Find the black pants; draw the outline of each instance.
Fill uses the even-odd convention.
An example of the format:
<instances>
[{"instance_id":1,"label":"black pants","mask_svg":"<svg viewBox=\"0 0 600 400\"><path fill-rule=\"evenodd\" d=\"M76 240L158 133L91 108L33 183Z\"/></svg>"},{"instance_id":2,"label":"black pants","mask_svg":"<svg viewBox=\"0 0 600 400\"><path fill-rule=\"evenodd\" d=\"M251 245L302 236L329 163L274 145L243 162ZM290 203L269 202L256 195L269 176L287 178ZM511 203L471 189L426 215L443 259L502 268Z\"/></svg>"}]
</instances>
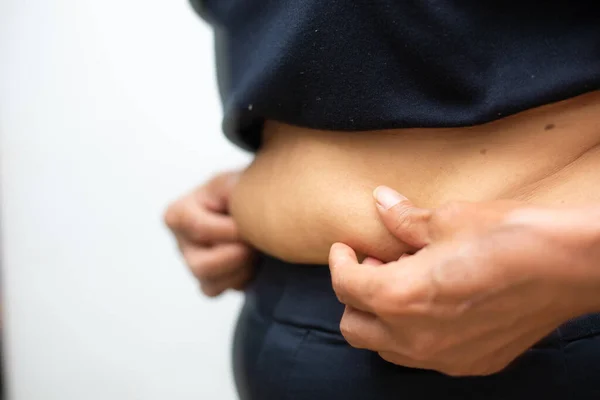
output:
<instances>
[{"instance_id":1,"label":"black pants","mask_svg":"<svg viewBox=\"0 0 600 400\"><path fill-rule=\"evenodd\" d=\"M413 369L394 365L383 360L376 353L352 348L344 341L338 325L344 309L333 294L328 267L292 265L263 255L258 264L258 275L247 291L245 304L239 319L234 342L234 369L237 387L242 400L279 400L360 399L430 400L459 399L496 400L536 400L540 399L583 400L600 400L600 314L584 316L564 325L524 354L503 372L487 377L453 378L433 371Z\"/></svg>"}]
</instances>

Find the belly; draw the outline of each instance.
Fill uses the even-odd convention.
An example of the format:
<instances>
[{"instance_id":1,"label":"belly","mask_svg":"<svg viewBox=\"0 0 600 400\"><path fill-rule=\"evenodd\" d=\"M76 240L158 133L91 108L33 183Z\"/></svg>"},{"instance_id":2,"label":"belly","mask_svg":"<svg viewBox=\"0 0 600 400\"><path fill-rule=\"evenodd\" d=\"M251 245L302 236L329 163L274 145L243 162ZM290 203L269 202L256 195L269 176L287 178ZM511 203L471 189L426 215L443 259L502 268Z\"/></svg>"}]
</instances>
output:
<instances>
[{"instance_id":1,"label":"belly","mask_svg":"<svg viewBox=\"0 0 600 400\"><path fill-rule=\"evenodd\" d=\"M355 248L360 254L391 260L410 250L387 232L379 221L372 197L372 190L381 184L391 186L421 207L434 207L452 200L478 201L500 199L516 199L539 204L564 204L600 201L600 150L600 93L594 92L580 97L531 110L483 125L459 128L413 129L360 132L319 131L267 121L264 130L264 144L242 176L231 198L231 211L245 239L258 249L289 262L312 264L326 264L329 248L333 242L343 242Z\"/></svg>"}]
</instances>

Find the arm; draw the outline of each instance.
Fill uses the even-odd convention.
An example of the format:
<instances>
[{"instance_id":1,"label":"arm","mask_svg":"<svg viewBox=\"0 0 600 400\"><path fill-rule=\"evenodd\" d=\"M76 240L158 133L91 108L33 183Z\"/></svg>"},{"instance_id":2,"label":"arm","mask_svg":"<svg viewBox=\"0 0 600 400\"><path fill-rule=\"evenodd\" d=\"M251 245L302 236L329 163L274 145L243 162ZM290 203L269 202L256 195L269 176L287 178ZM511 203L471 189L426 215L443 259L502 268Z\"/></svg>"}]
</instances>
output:
<instances>
[{"instance_id":1,"label":"arm","mask_svg":"<svg viewBox=\"0 0 600 400\"><path fill-rule=\"evenodd\" d=\"M553 267L547 271L557 274L557 278L570 283L581 289L578 298L585 312L600 312L600 204L592 204L585 206L550 208L544 208L522 207L511 212L506 219L507 225L530 226L540 237L547 238L548 242L554 246L555 250L550 249L545 253L536 254L539 259L546 259L550 253L560 251L561 257L549 266ZM589 293L589 297L582 294Z\"/></svg>"}]
</instances>

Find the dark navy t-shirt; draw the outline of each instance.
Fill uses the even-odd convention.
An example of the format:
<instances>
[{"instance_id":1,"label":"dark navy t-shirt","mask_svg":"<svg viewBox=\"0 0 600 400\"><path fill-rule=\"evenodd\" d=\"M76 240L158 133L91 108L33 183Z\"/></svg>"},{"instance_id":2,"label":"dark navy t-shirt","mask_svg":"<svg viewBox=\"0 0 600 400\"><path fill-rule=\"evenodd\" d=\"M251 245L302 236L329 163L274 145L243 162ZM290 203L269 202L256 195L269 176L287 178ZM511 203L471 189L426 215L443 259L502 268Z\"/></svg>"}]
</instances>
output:
<instances>
[{"instance_id":1,"label":"dark navy t-shirt","mask_svg":"<svg viewBox=\"0 0 600 400\"><path fill-rule=\"evenodd\" d=\"M224 107L223 129L228 138L245 149L256 150L260 144L260 130L266 118L304 127L337 130L371 130L392 128L469 126L493 120L530 108L600 89L600 1L471 0L191 0L194 7L215 29L218 80Z\"/></svg>"}]
</instances>

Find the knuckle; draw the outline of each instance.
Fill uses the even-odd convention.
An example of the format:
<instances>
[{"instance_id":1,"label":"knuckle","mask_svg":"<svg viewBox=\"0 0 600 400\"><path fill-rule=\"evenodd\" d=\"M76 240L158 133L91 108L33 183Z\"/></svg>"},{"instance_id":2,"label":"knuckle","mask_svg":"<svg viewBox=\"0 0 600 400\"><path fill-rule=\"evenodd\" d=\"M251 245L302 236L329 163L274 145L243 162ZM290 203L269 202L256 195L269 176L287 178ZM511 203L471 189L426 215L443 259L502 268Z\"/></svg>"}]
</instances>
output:
<instances>
[{"instance_id":1,"label":"knuckle","mask_svg":"<svg viewBox=\"0 0 600 400\"><path fill-rule=\"evenodd\" d=\"M208 228L203 217L204 216L191 202L187 202L181 206L180 217L180 227L197 240L202 241L207 238Z\"/></svg>"},{"instance_id":2,"label":"knuckle","mask_svg":"<svg viewBox=\"0 0 600 400\"><path fill-rule=\"evenodd\" d=\"M214 275L211 270L201 256L192 252L185 252L184 255L184 259L188 267L196 279L201 280L210 279Z\"/></svg>"},{"instance_id":3,"label":"knuckle","mask_svg":"<svg viewBox=\"0 0 600 400\"><path fill-rule=\"evenodd\" d=\"M402 241L411 246L420 248L426 245L428 241L431 212L430 210L415 210L407 208L397 210L394 221L392 233Z\"/></svg>"},{"instance_id":4,"label":"knuckle","mask_svg":"<svg viewBox=\"0 0 600 400\"><path fill-rule=\"evenodd\" d=\"M337 270L338 269L334 269L332 273L332 286L335 294L338 299L341 303L345 304L344 294L345 288L344 289L343 279L341 275Z\"/></svg>"},{"instance_id":5,"label":"knuckle","mask_svg":"<svg viewBox=\"0 0 600 400\"><path fill-rule=\"evenodd\" d=\"M358 333L355 324L351 322L348 318L344 316L340 323L340 330L343 336L348 343L353 347L357 348L361 348L364 346L364 342Z\"/></svg>"},{"instance_id":6,"label":"knuckle","mask_svg":"<svg viewBox=\"0 0 600 400\"><path fill-rule=\"evenodd\" d=\"M388 283L381 286L376 296L374 294L372 301L374 309L378 315L394 317L402 315L404 312L404 305L409 302L410 295L406 289L394 281L391 281L397 284Z\"/></svg>"},{"instance_id":7,"label":"knuckle","mask_svg":"<svg viewBox=\"0 0 600 400\"><path fill-rule=\"evenodd\" d=\"M206 228L201 224L197 222L194 222L188 226L188 232L187 230L188 237L192 240L196 242L204 243L209 241L209 233Z\"/></svg>"},{"instance_id":8,"label":"knuckle","mask_svg":"<svg viewBox=\"0 0 600 400\"><path fill-rule=\"evenodd\" d=\"M163 220L165 225L171 229L173 229L179 226L181 218L180 217L179 206L179 202L174 202L168 206L163 215Z\"/></svg>"},{"instance_id":9,"label":"knuckle","mask_svg":"<svg viewBox=\"0 0 600 400\"><path fill-rule=\"evenodd\" d=\"M351 341L354 337L354 330L352 325L349 321L345 313L340 322L340 330L342 334L346 339Z\"/></svg>"},{"instance_id":10,"label":"knuckle","mask_svg":"<svg viewBox=\"0 0 600 400\"><path fill-rule=\"evenodd\" d=\"M372 309L377 313L378 309L383 306L382 302L380 298L378 287L381 287L375 282L370 282L370 284L366 284L363 288L354 288L350 293L352 298L359 299L363 303L370 309Z\"/></svg>"},{"instance_id":11,"label":"knuckle","mask_svg":"<svg viewBox=\"0 0 600 400\"><path fill-rule=\"evenodd\" d=\"M201 284L200 288L202 293L207 297L213 298L219 296L225 290L215 287L214 285L206 284Z\"/></svg>"},{"instance_id":12,"label":"knuckle","mask_svg":"<svg viewBox=\"0 0 600 400\"><path fill-rule=\"evenodd\" d=\"M185 236L189 236L200 241L206 239L207 233L207 228L201 213L194 205L194 204L186 199L180 199L169 206L163 216L165 224L172 230L176 230Z\"/></svg>"},{"instance_id":13,"label":"knuckle","mask_svg":"<svg viewBox=\"0 0 600 400\"><path fill-rule=\"evenodd\" d=\"M396 232L401 233L405 232L410 231L414 223L410 209L406 208L402 208L397 211L394 228Z\"/></svg>"},{"instance_id":14,"label":"knuckle","mask_svg":"<svg viewBox=\"0 0 600 400\"><path fill-rule=\"evenodd\" d=\"M182 253L185 264L191 269L195 269L197 264L197 258L194 252L193 252L189 250L186 250Z\"/></svg>"}]
</instances>

